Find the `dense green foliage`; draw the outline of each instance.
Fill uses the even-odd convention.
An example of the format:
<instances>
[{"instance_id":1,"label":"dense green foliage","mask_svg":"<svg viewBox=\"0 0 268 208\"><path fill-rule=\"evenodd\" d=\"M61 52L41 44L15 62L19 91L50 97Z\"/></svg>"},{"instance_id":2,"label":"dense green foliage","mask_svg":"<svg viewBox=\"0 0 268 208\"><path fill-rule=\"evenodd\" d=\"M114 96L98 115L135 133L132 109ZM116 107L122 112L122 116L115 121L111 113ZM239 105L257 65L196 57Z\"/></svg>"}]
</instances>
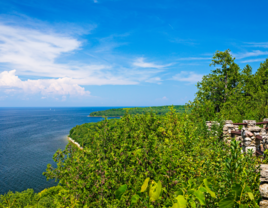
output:
<instances>
[{"instance_id":1,"label":"dense green foliage","mask_svg":"<svg viewBox=\"0 0 268 208\"><path fill-rule=\"evenodd\" d=\"M71 203L70 199L72 195L77 201L77 207L120 207L127 207L131 205L132 197L141 194L140 189L146 178L150 178L156 181L161 181L163 188L160 198L149 204L155 207L171 207L175 204L179 195L183 196L187 203L194 203L198 206L205 203L206 207L217 207L226 200L231 199L232 204L245 204L250 207L255 207L256 201L260 197L258 191L259 177L256 173L257 158L242 154L238 144L234 144L234 151L230 151L229 147L222 142L219 132L216 136L213 132L208 132L204 121L196 124L188 114L178 114L173 110L164 116L159 116L153 113L142 115L126 115L120 119L114 120L106 120L87 126L89 133L80 130L80 134L86 133L80 137L86 139L83 152L70 145L63 151L57 151L54 158L58 165L55 169L49 165L45 174L48 179L56 178L60 181L60 185L66 190L66 197L60 202L66 206ZM209 188L216 193L214 198L202 188L204 179L208 180L212 184ZM116 198L116 191L124 184L128 187L120 199ZM241 193L240 197L233 193L236 187L245 187L251 191ZM147 206L147 200L142 200L142 195L133 206L138 207ZM75 127L71 132L71 137L78 135ZM252 192L255 201L249 198L248 192ZM190 195L192 188L198 196ZM198 197L202 199L202 204Z\"/></svg>"},{"instance_id":2,"label":"dense green foliage","mask_svg":"<svg viewBox=\"0 0 268 208\"><path fill-rule=\"evenodd\" d=\"M103 120L97 123L89 123L74 127L68 135L82 146L83 150L79 149L71 143L67 145L65 150L58 150L53 158L57 165L55 169L49 164L44 175L49 179L55 179L59 181L59 186L48 189L36 194L31 190L19 193L10 193L0 196L0 207L97 207L117 208L122 207L170 207L174 208L199 207L223 208L242 207L257 207L260 199L258 166L260 161L250 153L242 154L239 142L233 140L229 146L222 141L222 120L230 119L239 122L243 119L253 119L260 120L268 115L267 108L268 94L267 88L268 70L268 59L260 67L256 73L252 75L250 65L241 70L228 50L224 52L216 52L212 61L212 65L222 67L212 70L211 74L204 76L202 81L197 84L198 90L195 100L185 106L174 106L169 109L161 107L163 111L154 110L147 108L140 113L138 107L131 110L118 109L124 116L120 119ZM207 131L206 120L220 121L221 125L212 127L212 131ZM109 114L117 109L112 109L106 112L99 112L93 116L122 116L122 114Z\"/></svg>"},{"instance_id":3,"label":"dense green foliage","mask_svg":"<svg viewBox=\"0 0 268 208\"><path fill-rule=\"evenodd\" d=\"M4 195L0 195L0 208L57 208L61 206L58 202L58 197L60 197L61 193L63 190L63 188L59 186L55 186L57 187L53 187L46 189L45 189L39 193L35 194L33 189L28 189L24 191L20 192L16 192L14 193L10 191L8 193Z\"/></svg>"},{"instance_id":4,"label":"dense green foliage","mask_svg":"<svg viewBox=\"0 0 268 208\"><path fill-rule=\"evenodd\" d=\"M201 82L197 84L198 91L195 100L187 105L192 108L194 114L203 117L207 120L211 120L218 114L219 117L226 120L232 120L236 122L240 122L244 119L250 119L260 121L264 118L268 118L268 59L263 63L261 63L255 74L252 73L252 69L248 64L244 69L240 69L236 63L229 50L222 52L217 51L213 57L211 65L219 67L211 71L211 74L204 76Z\"/></svg>"},{"instance_id":5,"label":"dense green foliage","mask_svg":"<svg viewBox=\"0 0 268 208\"><path fill-rule=\"evenodd\" d=\"M107 110L94 112L90 113L90 116L95 117L104 117L102 116L109 117L121 117L125 115L126 111L128 111L128 114L134 115L139 114L143 114L153 112L157 114L158 115L162 115L166 114L169 110L169 107L171 106L158 106L156 107L144 107L126 108L121 108L109 109ZM174 106L173 106L175 111L184 113L185 111L185 106L183 105L176 105Z\"/></svg>"}]
</instances>

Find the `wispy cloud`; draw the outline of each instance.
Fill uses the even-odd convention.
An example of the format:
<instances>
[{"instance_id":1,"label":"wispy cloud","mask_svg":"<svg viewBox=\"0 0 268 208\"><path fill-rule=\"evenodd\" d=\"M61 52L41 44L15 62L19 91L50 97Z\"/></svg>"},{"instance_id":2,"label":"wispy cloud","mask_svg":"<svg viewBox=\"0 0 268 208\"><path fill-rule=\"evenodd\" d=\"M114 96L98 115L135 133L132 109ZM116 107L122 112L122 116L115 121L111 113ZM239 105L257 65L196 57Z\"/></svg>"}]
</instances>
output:
<instances>
[{"instance_id":1,"label":"wispy cloud","mask_svg":"<svg viewBox=\"0 0 268 208\"><path fill-rule=\"evenodd\" d=\"M252 59L241 61L241 63L247 63L256 62L260 62L265 61L265 58L261 58L259 59Z\"/></svg>"},{"instance_id":2,"label":"wispy cloud","mask_svg":"<svg viewBox=\"0 0 268 208\"><path fill-rule=\"evenodd\" d=\"M254 51L248 52L238 53L236 54L232 53L232 55L238 59L242 59L250 57L255 57L264 55L268 55L268 51L252 50Z\"/></svg>"},{"instance_id":3,"label":"wispy cloud","mask_svg":"<svg viewBox=\"0 0 268 208\"><path fill-rule=\"evenodd\" d=\"M191 72L181 71L181 72L175 75L172 79L175 80L185 82L187 82L191 84L196 83L202 80L203 75L201 74L196 74L195 72Z\"/></svg>"},{"instance_id":4,"label":"wispy cloud","mask_svg":"<svg viewBox=\"0 0 268 208\"><path fill-rule=\"evenodd\" d=\"M94 3L98 3L98 0L93 0Z\"/></svg>"},{"instance_id":5,"label":"wispy cloud","mask_svg":"<svg viewBox=\"0 0 268 208\"><path fill-rule=\"evenodd\" d=\"M268 48L268 42L247 42L245 43L247 47L251 47L262 48Z\"/></svg>"},{"instance_id":6,"label":"wispy cloud","mask_svg":"<svg viewBox=\"0 0 268 208\"><path fill-rule=\"evenodd\" d=\"M159 65L158 65L154 63L150 62L145 62L144 60L146 59L142 58L138 58L133 64L135 66L143 68L157 68L157 69L166 67L171 65L173 64Z\"/></svg>"}]
</instances>

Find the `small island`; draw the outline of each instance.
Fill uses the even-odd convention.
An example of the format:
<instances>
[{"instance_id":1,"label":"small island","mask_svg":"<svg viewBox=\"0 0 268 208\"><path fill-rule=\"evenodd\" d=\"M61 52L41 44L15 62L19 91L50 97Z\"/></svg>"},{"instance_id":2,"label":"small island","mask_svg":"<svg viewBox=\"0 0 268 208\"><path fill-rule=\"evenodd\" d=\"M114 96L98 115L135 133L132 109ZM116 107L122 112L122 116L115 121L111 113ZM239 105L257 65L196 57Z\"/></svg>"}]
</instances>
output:
<instances>
[{"instance_id":1,"label":"small island","mask_svg":"<svg viewBox=\"0 0 268 208\"><path fill-rule=\"evenodd\" d=\"M139 114L143 114L152 112L157 114L158 115L163 115L170 111L169 110L169 108L172 106L156 106L152 107L138 107L122 108L118 108L110 109L102 111L98 111L90 113L89 117L121 117L125 115L128 110L128 114L134 115ZM173 105L174 110L178 113L182 112L182 114L186 110L184 105Z\"/></svg>"}]
</instances>

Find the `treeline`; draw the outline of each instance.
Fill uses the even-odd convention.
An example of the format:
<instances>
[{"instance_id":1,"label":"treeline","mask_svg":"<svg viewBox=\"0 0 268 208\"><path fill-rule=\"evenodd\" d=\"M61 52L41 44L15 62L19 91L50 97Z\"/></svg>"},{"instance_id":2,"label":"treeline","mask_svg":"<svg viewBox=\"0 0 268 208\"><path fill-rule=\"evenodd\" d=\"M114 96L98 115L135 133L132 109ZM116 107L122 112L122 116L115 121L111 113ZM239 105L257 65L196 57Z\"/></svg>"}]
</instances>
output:
<instances>
[{"instance_id":1,"label":"treeline","mask_svg":"<svg viewBox=\"0 0 268 208\"><path fill-rule=\"evenodd\" d=\"M236 122L240 122L244 119L250 119L260 121L264 118L268 117L268 59L262 63L255 73L252 73L252 69L251 66L247 65L242 69L235 63L235 58L231 55L230 50L222 52L217 51L213 57L211 65L215 67L210 74L203 77L202 81L197 84L198 91L193 102L190 102L188 106L192 108L194 114L203 117L207 120L211 120L215 117L219 116L223 119L232 120Z\"/></svg>"},{"instance_id":2,"label":"treeline","mask_svg":"<svg viewBox=\"0 0 268 208\"><path fill-rule=\"evenodd\" d=\"M141 107L127 108L123 108L109 109L107 110L94 112L90 113L90 116L93 117L120 117L124 116L127 111L128 111L128 114L132 115L149 113L152 112L156 113L158 115L162 115L166 114L171 106L158 106L156 107ZM179 113L180 111L181 113L185 112L185 106L183 105L176 105L172 107L174 108L174 110Z\"/></svg>"}]
</instances>

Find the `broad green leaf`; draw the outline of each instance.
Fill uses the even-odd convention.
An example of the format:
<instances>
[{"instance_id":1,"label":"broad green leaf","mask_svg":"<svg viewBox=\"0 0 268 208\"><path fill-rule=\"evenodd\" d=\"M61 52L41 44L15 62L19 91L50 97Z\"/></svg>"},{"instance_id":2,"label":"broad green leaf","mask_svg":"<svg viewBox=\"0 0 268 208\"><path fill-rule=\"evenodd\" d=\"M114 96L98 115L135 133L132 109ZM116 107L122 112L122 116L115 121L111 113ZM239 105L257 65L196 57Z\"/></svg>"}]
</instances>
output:
<instances>
[{"instance_id":1,"label":"broad green leaf","mask_svg":"<svg viewBox=\"0 0 268 208\"><path fill-rule=\"evenodd\" d=\"M205 205L205 197L202 191L198 190L194 192L194 194L199 201L201 205Z\"/></svg>"},{"instance_id":2,"label":"broad green leaf","mask_svg":"<svg viewBox=\"0 0 268 208\"><path fill-rule=\"evenodd\" d=\"M138 201L140 197L138 196L140 195L135 194L137 195L133 195L131 198L131 204L136 204Z\"/></svg>"},{"instance_id":3,"label":"broad green leaf","mask_svg":"<svg viewBox=\"0 0 268 208\"><path fill-rule=\"evenodd\" d=\"M219 203L219 208L229 208L233 207L235 200L235 195L231 193L227 195L226 198L222 199Z\"/></svg>"},{"instance_id":4,"label":"broad green leaf","mask_svg":"<svg viewBox=\"0 0 268 208\"><path fill-rule=\"evenodd\" d=\"M203 181L207 191L211 196L211 197L216 198L215 192L212 191L209 187L209 183L207 179L204 179Z\"/></svg>"},{"instance_id":5,"label":"broad green leaf","mask_svg":"<svg viewBox=\"0 0 268 208\"><path fill-rule=\"evenodd\" d=\"M155 181L152 181L152 185L151 183L150 188L149 194L150 198L151 201L155 201L159 198L162 188L162 186L161 181L158 181L157 185Z\"/></svg>"},{"instance_id":6,"label":"broad green leaf","mask_svg":"<svg viewBox=\"0 0 268 208\"><path fill-rule=\"evenodd\" d=\"M176 204L173 204L172 208L179 208L179 207L178 203L174 203Z\"/></svg>"},{"instance_id":7,"label":"broad green leaf","mask_svg":"<svg viewBox=\"0 0 268 208\"><path fill-rule=\"evenodd\" d=\"M115 195L116 199L119 199L120 201L121 197L127 189L127 185L126 184L121 186L120 186L118 190L116 191Z\"/></svg>"},{"instance_id":8,"label":"broad green leaf","mask_svg":"<svg viewBox=\"0 0 268 208\"><path fill-rule=\"evenodd\" d=\"M178 208L186 208L187 202L184 197L183 195L180 195L176 197L178 206Z\"/></svg>"},{"instance_id":9,"label":"broad green leaf","mask_svg":"<svg viewBox=\"0 0 268 208\"><path fill-rule=\"evenodd\" d=\"M146 190L148 186L148 183L150 179L151 178L146 178L141 188L141 192L147 191Z\"/></svg>"},{"instance_id":10,"label":"broad green leaf","mask_svg":"<svg viewBox=\"0 0 268 208\"><path fill-rule=\"evenodd\" d=\"M250 199L250 200L254 200L254 197L252 192L249 192L247 193Z\"/></svg>"}]
</instances>

